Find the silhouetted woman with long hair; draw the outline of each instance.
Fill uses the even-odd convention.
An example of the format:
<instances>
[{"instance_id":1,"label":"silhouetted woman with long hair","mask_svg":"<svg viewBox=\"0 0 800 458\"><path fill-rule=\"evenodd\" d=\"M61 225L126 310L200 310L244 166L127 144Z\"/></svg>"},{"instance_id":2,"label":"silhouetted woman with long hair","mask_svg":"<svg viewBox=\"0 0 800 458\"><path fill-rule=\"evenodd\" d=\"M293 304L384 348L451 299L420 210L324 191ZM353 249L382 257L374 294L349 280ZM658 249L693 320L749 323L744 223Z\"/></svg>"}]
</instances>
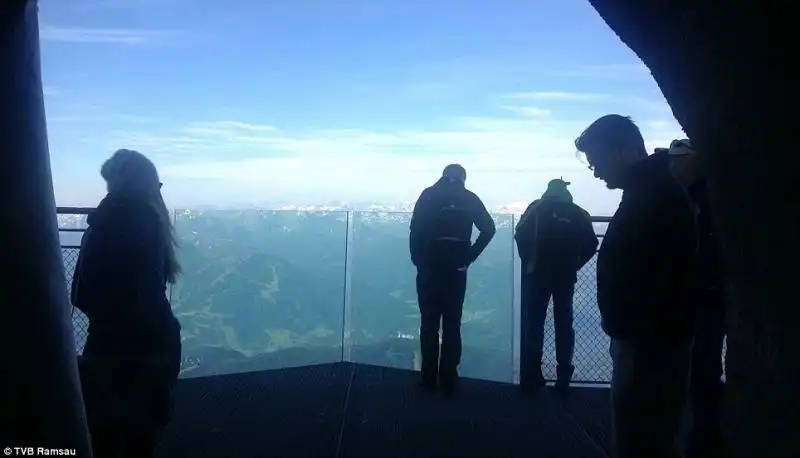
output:
<instances>
[{"instance_id":1,"label":"silhouetted woman with long hair","mask_svg":"<svg viewBox=\"0 0 800 458\"><path fill-rule=\"evenodd\" d=\"M155 165L141 153L129 150L119 150L102 165L101 174L107 184L107 195L87 218L88 228L84 235L72 285L72 304L88 316L89 326L85 347L79 361L86 408L95 458L135 457L144 458L153 456L159 435L170 420L172 413L172 390L179 374L181 353L180 326L171 309L167 294L167 284L175 282L180 272L176 254L176 243L172 221L161 194L161 185Z\"/></svg>"}]
</instances>

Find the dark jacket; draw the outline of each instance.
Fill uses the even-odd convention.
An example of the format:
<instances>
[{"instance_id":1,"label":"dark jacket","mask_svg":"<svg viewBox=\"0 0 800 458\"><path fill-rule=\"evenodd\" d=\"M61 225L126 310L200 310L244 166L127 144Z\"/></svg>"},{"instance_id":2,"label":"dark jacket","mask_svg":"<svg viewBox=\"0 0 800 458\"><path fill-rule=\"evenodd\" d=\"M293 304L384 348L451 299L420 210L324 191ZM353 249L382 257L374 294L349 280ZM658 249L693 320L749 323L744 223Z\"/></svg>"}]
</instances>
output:
<instances>
[{"instance_id":1,"label":"dark jacket","mask_svg":"<svg viewBox=\"0 0 800 458\"><path fill-rule=\"evenodd\" d=\"M84 355L118 358L139 358L174 352L180 345L180 326L172 311L166 292L167 243L161 231L157 212L146 203L126 196L108 194L87 219L89 226L84 235L79 257L73 277L71 296L73 305L84 313L89 319L88 335Z\"/></svg>"},{"instance_id":2,"label":"dark jacket","mask_svg":"<svg viewBox=\"0 0 800 458\"><path fill-rule=\"evenodd\" d=\"M515 237L519 255L522 263L523 273L545 278L558 279L575 282L577 278L577 273L595 254L598 244L598 239L593 228L590 215L578 205L566 200L543 197L529 205L516 228ZM549 224L554 217L565 223L556 225ZM551 234L547 229L559 227L560 231Z\"/></svg>"},{"instance_id":3,"label":"dark jacket","mask_svg":"<svg viewBox=\"0 0 800 458\"><path fill-rule=\"evenodd\" d=\"M689 187L688 192L697 208L698 240L699 253L698 257L697 280L701 289L722 291L722 279L721 252L713 221L708 197L707 186L705 180L699 180Z\"/></svg>"},{"instance_id":4,"label":"dark jacket","mask_svg":"<svg viewBox=\"0 0 800 458\"><path fill-rule=\"evenodd\" d=\"M659 341L685 339L692 335L693 306L690 298L692 283L692 271L697 255L696 225L693 208L686 192L671 176L658 157L651 156L631 167L622 187L623 195L619 207L608 226L598 255L597 268L597 300L606 333L613 338L636 341Z\"/></svg>"},{"instance_id":5,"label":"dark jacket","mask_svg":"<svg viewBox=\"0 0 800 458\"><path fill-rule=\"evenodd\" d=\"M433 185L422 192L414 208L410 226L409 246L412 263L419 268L430 265L437 260L442 250L457 253L460 263L466 265L475 261L490 242L496 231L495 222L478 196L464 187L463 183L442 178ZM473 224L481 233L475 243L471 243ZM439 236L442 226L448 226L447 230L452 237L443 238Z\"/></svg>"}]
</instances>

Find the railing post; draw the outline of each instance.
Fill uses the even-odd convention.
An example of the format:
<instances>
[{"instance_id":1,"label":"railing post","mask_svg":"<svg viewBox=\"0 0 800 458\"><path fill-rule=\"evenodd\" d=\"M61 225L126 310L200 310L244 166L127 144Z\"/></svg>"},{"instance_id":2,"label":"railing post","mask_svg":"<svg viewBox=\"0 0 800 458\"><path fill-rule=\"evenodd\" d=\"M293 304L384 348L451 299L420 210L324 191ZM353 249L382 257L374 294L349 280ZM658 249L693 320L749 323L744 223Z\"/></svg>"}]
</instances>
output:
<instances>
[{"instance_id":1,"label":"railing post","mask_svg":"<svg viewBox=\"0 0 800 458\"><path fill-rule=\"evenodd\" d=\"M352 347L352 343L351 339L352 333L352 303L351 299L352 289L352 262L355 219L355 213L347 210L346 215L345 261L344 274L343 303L342 343L342 362L352 362L352 357L351 353Z\"/></svg>"},{"instance_id":2,"label":"railing post","mask_svg":"<svg viewBox=\"0 0 800 458\"><path fill-rule=\"evenodd\" d=\"M174 307L173 300L173 296L174 284L169 282L168 287L168 299L171 306ZM174 230L176 234L176 238L178 237L177 230L177 209L173 209L171 212L173 220L172 222L173 226L173 230ZM180 246L177 248L180 249ZM177 254L180 256L180 253Z\"/></svg>"},{"instance_id":3,"label":"railing post","mask_svg":"<svg viewBox=\"0 0 800 458\"><path fill-rule=\"evenodd\" d=\"M74 450L78 457L92 457L76 362L76 353L59 238L47 140L41 76L37 2L22 0L3 0L0 4L0 168L4 175L0 182L5 230L0 241L2 257L3 330L0 345L4 350L0 385L0 418L3 447L38 447ZM9 448L5 455L16 453Z\"/></svg>"}]
</instances>

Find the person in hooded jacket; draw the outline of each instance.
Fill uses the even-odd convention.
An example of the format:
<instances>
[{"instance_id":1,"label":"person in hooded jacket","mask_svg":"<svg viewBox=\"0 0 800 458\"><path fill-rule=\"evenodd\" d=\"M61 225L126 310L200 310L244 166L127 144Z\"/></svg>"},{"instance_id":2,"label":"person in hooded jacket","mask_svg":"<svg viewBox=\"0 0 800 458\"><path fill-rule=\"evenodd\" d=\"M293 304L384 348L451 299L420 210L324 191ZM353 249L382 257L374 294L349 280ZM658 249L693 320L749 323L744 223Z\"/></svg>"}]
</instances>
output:
<instances>
[{"instance_id":1,"label":"person in hooded jacket","mask_svg":"<svg viewBox=\"0 0 800 458\"><path fill-rule=\"evenodd\" d=\"M119 150L102 165L101 174L107 184L108 193L87 219L88 227L83 237L71 289L72 304L86 315L89 321L88 334L83 352L78 361L89 427L95 457L153 457L160 433L170 420L172 412L171 394L180 370L181 347L180 326L172 311L167 295L167 284L175 282L180 272L176 254L176 242L171 218L161 195L158 173L152 162L136 151Z\"/></svg>"},{"instance_id":2,"label":"person in hooded jacket","mask_svg":"<svg viewBox=\"0 0 800 458\"><path fill-rule=\"evenodd\" d=\"M547 189L541 197L528 206L516 228L515 238L522 266L521 279L521 345L520 388L525 395L545 385L541 367L545 320L549 303L552 296L556 343L557 379L555 387L558 391L568 389L574 371L573 360L574 347L573 310L573 300L578 271L594 256L599 243L588 213L573 202L573 198L567 187L569 183L560 178L549 182Z\"/></svg>"},{"instance_id":3,"label":"person in hooded jacket","mask_svg":"<svg viewBox=\"0 0 800 458\"><path fill-rule=\"evenodd\" d=\"M457 369L461 358L461 321L466 289L468 266L477 259L492 239L496 231L495 223L480 198L465 187L466 170L456 163L446 167L441 178L432 186L424 189L415 205L410 225L410 259L417 269L416 286L421 317L420 340L422 358L421 371L421 381L423 388L431 391L441 388L446 395L454 390L458 377ZM472 240L473 224L481 233L473 245ZM441 346L439 336L441 326Z\"/></svg>"},{"instance_id":4,"label":"person in hooded jacket","mask_svg":"<svg viewBox=\"0 0 800 458\"><path fill-rule=\"evenodd\" d=\"M721 405L724 387L722 354L725 335L725 299L720 248L713 222L704 172L695 150L688 139L673 140L667 151L670 169L674 177L684 186L696 207L699 235L699 254L696 269L696 286L694 296L696 317L694 334L689 395L692 414L692 424L687 442L686 458L702 458L719 456L721 449Z\"/></svg>"}]
</instances>

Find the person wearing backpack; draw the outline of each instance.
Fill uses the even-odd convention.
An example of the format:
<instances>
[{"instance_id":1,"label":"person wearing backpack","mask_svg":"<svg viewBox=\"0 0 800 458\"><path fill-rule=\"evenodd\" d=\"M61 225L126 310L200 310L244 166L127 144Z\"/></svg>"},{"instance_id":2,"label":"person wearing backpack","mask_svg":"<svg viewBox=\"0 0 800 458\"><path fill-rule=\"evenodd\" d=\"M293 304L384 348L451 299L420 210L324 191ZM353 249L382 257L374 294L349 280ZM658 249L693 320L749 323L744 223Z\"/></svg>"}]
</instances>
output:
<instances>
[{"instance_id":1,"label":"person wearing backpack","mask_svg":"<svg viewBox=\"0 0 800 458\"><path fill-rule=\"evenodd\" d=\"M556 389L563 390L568 389L574 369L572 362L574 348L573 299L577 273L595 254L598 243L589 214L575 203L567 187L569 183L561 179L553 179L542 196L527 207L516 228L515 238L522 266L521 279L521 349L520 384L523 394L529 394L545 385L541 367L542 362L544 326L548 305L552 296L556 343L557 376Z\"/></svg>"},{"instance_id":2,"label":"person wearing backpack","mask_svg":"<svg viewBox=\"0 0 800 458\"><path fill-rule=\"evenodd\" d=\"M421 317L420 340L422 361L421 368L421 383L424 390L435 391L438 387L446 394L453 393L458 377L458 367L461 357L461 321L466 288L468 266L477 259L492 239L496 231L495 223L480 198L465 187L466 170L458 164L450 164L444 170L442 176L436 183L423 191L415 205L410 225L410 237L409 241L411 261L417 269L416 286ZM473 245L472 238L473 224L481 233ZM441 326L441 346L439 336Z\"/></svg>"}]
</instances>

